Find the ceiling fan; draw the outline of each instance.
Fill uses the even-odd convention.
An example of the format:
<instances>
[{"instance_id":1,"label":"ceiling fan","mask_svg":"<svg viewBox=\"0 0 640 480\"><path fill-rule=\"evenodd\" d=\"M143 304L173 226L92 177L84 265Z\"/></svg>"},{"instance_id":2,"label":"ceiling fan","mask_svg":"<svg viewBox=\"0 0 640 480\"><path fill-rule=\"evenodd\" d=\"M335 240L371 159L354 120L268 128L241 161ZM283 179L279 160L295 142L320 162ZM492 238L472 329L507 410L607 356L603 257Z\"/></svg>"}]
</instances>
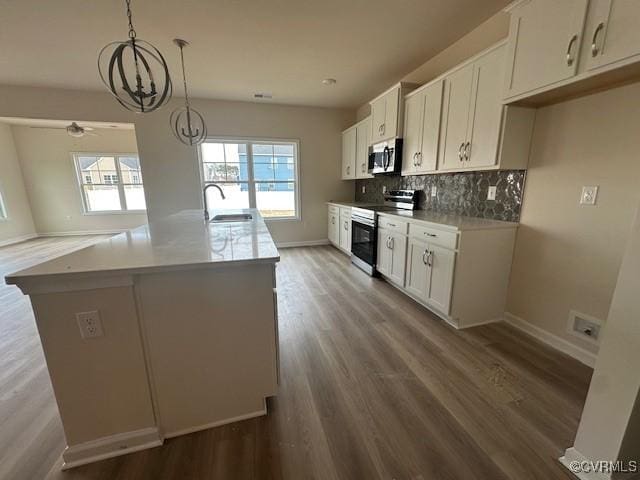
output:
<instances>
[{"instance_id":1,"label":"ceiling fan","mask_svg":"<svg viewBox=\"0 0 640 480\"><path fill-rule=\"evenodd\" d=\"M69 125L65 127L63 126L57 127L35 126L30 127L33 128L56 129L65 129L68 135L78 138L87 135L97 136L97 134L92 132L94 129L90 127L81 127L78 123L74 121Z\"/></svg>"}]
</instances>

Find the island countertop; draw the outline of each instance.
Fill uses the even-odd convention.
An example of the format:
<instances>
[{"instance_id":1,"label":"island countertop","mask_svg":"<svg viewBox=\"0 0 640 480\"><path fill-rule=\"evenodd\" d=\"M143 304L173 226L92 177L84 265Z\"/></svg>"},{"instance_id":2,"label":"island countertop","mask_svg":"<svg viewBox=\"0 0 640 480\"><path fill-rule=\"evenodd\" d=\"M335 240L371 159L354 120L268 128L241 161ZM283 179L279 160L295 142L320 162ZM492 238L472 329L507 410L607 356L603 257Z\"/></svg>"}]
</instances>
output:
<instances>
[{"instance_id":1,"label":"island countertop","mask_svg":"<svg viewBox=\"0 0 640 480\"><path fill-rule=\"evenodd\" d=\"M21 280L33 280L39 278L54 276L110 274L137 274L171 270L213 267L252 263L275 263L279 261L279 254L269 231L257 209L238 209L234 210L211 210L211 217L217 214L249 213L253 216L252 220L240 222L208 223L204 220L202 210L187 210L127 231L77 251L5 276L6 284L20 284Z\"/></svg>"}]
</instances>

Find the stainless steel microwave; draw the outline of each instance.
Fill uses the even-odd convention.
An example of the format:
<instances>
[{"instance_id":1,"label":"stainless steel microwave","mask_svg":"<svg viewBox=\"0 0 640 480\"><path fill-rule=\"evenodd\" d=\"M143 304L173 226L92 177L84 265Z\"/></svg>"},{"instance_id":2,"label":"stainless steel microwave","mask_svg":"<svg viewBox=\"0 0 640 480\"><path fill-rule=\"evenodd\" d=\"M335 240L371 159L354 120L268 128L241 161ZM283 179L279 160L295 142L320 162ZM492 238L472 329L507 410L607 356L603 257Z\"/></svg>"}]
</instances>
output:
<instances>
[{"instance_id":1,"label":"stainless steel microwave","mask_svg":"<svg viewBox=\"0 0 640 480\"><path fill-rule=\"evenodd\" d=\"M398 138L376 144L369 147L368 167L369 173L376 174L398 174L401 170L402 148L402 138Z\"/></svg>"}]
</instances>

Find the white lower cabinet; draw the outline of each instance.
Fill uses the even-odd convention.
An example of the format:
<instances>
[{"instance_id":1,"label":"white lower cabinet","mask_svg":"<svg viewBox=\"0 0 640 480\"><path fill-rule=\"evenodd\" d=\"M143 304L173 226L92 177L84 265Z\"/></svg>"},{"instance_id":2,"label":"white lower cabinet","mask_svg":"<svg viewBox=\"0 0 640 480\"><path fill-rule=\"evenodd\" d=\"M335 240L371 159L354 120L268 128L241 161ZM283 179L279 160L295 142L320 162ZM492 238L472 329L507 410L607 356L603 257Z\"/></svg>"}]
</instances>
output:
<instances>
[{"instance_id":1,"label":"white lower cabinet","mask_svg":"<svg viewBox=\"0 0 640 480\"><path fill-rule=\"evenodd\" d=\"M339 239L339 245L341 249L347 253L351 252L351 208L340 208Z\"/></svg>"},{"instance_id":2,"label":"white lower cabinet","mask_svg":"<svg viewBox=\"0 0 640 480\"><path fill-rule=\"evenodd\" d=\"M406 235L390 230L381 227L378 231L378 246L376 268L380 273L399 286L403 287L405 278L405 268L407 239Z\"/></svg>"},{"instance_id":3,"label":"white lower cabinet","mask_svg":"<svg viewBox=\"0 0 640 480\"><path fill-rule=\"evenodd\" d=\"M329 242L335 246L340 246L339 225L340 218L339 215L339 209L333 205L329 205L328 212L328 238Z\"/></svg>"},{"instance_id":4,"label":"white lower cabinet","mask_svg":"<svg viewBox=\"0 0 640 480\"><path fill-rule=\"evenodd\" d=\"M405 289L414 296L447 315L450 313L450 308L455 262L455 251L431 244L419 239L409 238L408 242Z\"/></svg>"}]
</instances>

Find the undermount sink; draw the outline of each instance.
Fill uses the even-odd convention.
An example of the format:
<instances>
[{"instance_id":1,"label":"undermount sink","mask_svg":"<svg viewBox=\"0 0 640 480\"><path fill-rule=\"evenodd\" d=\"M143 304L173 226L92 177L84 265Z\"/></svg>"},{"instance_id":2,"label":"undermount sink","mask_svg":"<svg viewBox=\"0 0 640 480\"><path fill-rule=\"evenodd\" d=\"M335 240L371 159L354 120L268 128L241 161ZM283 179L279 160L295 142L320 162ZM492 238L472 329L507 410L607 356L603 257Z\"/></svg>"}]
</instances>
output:
<instances>
[{"instance_id":1,"label":"undermount sink","mask_svg":"<svg viewBox=\"0 0 640 480\"><path fill-rule=\"evenodd\" d=\"M229 222L240 222L252 220L252 214L220 214L214 216L211 220L212 223Z\"/></svg>"}]
</instances>

